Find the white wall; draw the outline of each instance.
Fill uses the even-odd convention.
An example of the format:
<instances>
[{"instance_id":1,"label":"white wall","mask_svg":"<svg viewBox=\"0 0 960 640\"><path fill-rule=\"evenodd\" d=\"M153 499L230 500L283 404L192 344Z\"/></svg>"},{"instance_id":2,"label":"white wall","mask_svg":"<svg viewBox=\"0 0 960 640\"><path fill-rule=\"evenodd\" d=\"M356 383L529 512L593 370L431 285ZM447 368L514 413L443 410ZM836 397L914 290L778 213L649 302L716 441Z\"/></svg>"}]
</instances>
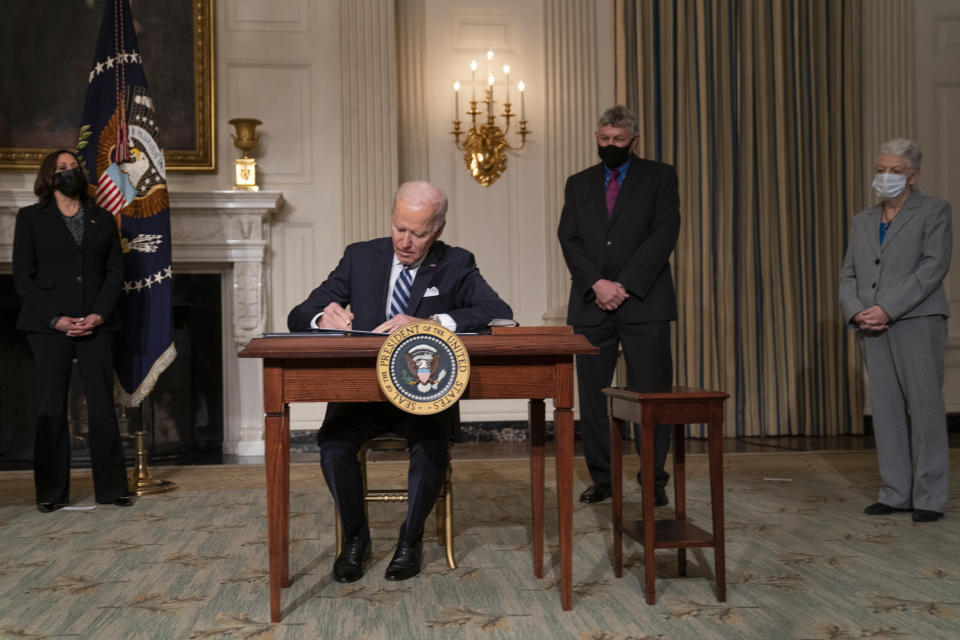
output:
<instances>
[{"instance_id":1,"label":"white wall","mask_svg":"<svg viewBox=\"0 0 960 640\"><path fill-rule=\"evenodd\" d=\"M450 195L450 213L444 240L474 250L483 274L513 307L517 318L525 325L542 324L546 306L546 243L553 239L545 208L545 117L544 0L491 0L481 5L464 0L422 0L426 22L423 63L428 178ZM236 155L227 121L238 116L262 119L260 147L256 151L262 188L282 191L287 204L273 223L273 248L269 257L268 328L284 331L286 315L335 265L343 250L343 200L341 70L350 60L341 60L341 2L368 2L394 6L385 0L217 0L216 5L217 174L169 175L170 190L197 191L229 188L232 183L232 160ZM955 114L960 112L960 5L956 0L914 0L915 48L915 106L917 137L926 150L922 188L960 205L960 133ZM509 156L507 173L488 189L476 184L463 169L462 152L455 150L450 136L453 80L470 87L469 61L476 57L484 71L486 49L495 50L496 76L502 84L501 65L510 63L512 81L525 80L527 117L532 134L525 149ZM955 258L948 285L952 309L946 397L950 412L960 409L960 261ZM604 107L612 101L609 0L594 0L597 13L597 102ZM467 403L462 414L465 420L523 419L526 411L521 402ZM323 407L296 406L293 415L295 428L316 428ZM1 172L0 188L32 188L33 174ZM960 249L960 223L954 224L954 245Z\"/></svg>"},{"instance_id":2,"label":"white wall","mask_svg":"<svg viewBox=\"0 0 960 640\"><path fill-rule=\"evenodd\" d=\"M546 304L545 283L545 217L542 196L544 188L543 105L544 84L541 3L536 1L494 0L481 4L460 0L425 0L427 38L424 59L424 81L428 123L429 180L448 193L450 204L444 239L451 244L463 246L475 252L481 272L513 309L516 317L523 325L541 325ZM466 111L471 87L470 60L479 61L478 85L487 74L486 50L494 50L495 97L504 95L502 65L510 64L513 110L519 112L516 83L522 79L526 85L526 112L532 134L523 150L509 155L507 168L502 177L488 188L476 183L463 167L463 152L456 149L451 134L453 114L453 81L461 82L461 111ZM465 402L461 406L464 420L525 419L525 403L514 401Z\"/></svg>"},{"instance_id":3,"label":"white wall","mask_svg":"<svg viewBox=\"0 0 960 640\"><path fill-rule=\"evenodd\" d=\"M948 412L960 412L960 183L957 178L960 174L960 109L960 0L914 0L915 70L913 92L917 141L925 151L920 179L920 190L948 200L953 206L953 259L946 285L951 312L947 353L947 366L944 394Z\"/></svg>"}]
</instances>

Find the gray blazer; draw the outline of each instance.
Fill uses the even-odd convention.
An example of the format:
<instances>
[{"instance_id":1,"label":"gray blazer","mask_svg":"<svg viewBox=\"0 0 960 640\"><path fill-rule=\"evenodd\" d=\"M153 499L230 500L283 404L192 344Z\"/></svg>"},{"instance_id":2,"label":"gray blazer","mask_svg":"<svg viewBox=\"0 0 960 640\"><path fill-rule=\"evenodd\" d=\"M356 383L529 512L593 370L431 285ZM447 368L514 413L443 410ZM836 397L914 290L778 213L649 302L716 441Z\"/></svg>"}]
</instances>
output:
<instances>
[{"instance_id":1,"label":"gray blazer","mask_svg":"<svg viewBox=\"0 0 960 640\"><path fill-rule=\"evenodd\" d=\"M883 309L893 320L933 315L949 316L947 297L942 283L949 270L952 245L951 207L946 201L913 191L887 231L882 246L878 240L882 209L878 204L857 214L851 224L846 255L840 274L839 298L848 323L858 312L877 304Z\"/></svg>"}]
</instances>

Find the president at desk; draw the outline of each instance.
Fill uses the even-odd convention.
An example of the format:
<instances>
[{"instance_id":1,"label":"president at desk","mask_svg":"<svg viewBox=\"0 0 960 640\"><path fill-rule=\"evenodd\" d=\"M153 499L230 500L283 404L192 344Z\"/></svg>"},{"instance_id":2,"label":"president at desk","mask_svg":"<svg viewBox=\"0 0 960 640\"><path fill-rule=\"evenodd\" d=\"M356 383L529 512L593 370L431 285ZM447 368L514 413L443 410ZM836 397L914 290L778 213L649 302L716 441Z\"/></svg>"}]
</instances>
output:
<instances>
[{"instance_id":1,"label":"president at desk","mask_svg":"<svg viewBox=\"0 0 960 640\"><path fill-rule=\"evenodd\" d=\"M312 328L351 329L387 332L419 319L431 318L453 331L471 331L485 326L494 318L512 318L512 310L483 279L470 252L438 241L445 224L447 199L441 191L427 182L409 182L401 185L396 195L391 220L391 236L349 245L333 273L287 316L289 331L304 331ZM448 463L448 442L459 422L458 406L433 415L413 416L387 403L330 403L318 437L323 474L340 514L344 545L332 568L336 582L353 582L363 577L363 562L370 557L370 530L365 516L361 475L357 454L362 444L381 433L394 432L406 436L410 449L408 514L401 528L396 550L384 576L389 580L405 580L420 573L424 523L441 490Z\"/></svg>"}]
</instances>

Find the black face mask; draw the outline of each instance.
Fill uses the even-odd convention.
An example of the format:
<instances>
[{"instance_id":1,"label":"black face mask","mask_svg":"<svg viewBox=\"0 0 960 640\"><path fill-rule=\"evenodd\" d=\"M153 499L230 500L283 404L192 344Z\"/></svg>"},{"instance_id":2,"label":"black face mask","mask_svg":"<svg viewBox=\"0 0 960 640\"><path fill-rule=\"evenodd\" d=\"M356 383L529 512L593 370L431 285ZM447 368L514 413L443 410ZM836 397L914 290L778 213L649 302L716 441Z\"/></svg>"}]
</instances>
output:
<instances>
[{"instance_id":1,"label":"black face mask","mask_svg":"<svg viewBox=\"0 0 960 640\"><path fill-rule=\"evenodd\" d=\"M621 147L611 144L607 146L598 146L598 155L606 166L611 169L614 169L626 162L630 155L630 150L629 145L625 147Z\"/></svg>"},{"instance_id":2,"label":"black face mask","mask_svg":"<svg viewBox=\"0 0 960 640\"><path fill-rule=\"evenodd\" d=\"M79 196L86 185L78 167L73 169L64 170L54 174L54 187L64 195L71 198Z\"/></svg>"}]
</instances>

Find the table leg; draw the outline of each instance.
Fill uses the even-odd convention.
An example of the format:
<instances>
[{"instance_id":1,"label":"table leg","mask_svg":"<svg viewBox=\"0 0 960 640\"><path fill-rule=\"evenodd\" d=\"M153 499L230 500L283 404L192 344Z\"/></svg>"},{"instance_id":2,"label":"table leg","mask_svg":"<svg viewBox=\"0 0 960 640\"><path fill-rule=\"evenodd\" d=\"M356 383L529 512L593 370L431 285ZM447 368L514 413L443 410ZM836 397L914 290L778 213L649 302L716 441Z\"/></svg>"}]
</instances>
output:
<instances>
[{"instance_id":1,"label":"table leg","mask_svg":"<svg viewBox=\"0 0 960 640\"><path fill-rule=\"evenodd\" d=\"M712 514L712 525L715 559L715 567L718 595L718 601L726 602L725 561L724 502L722 455L722 420L718 423L709 423L709 458ZM718 411L722 411L722 402Z\"/></svg>"},{"instance_id":2,"label":"table leg","mask_svg":"<svg viewBox=\"0 0 960 640\"><path fill-rule=\"evenodd\" d=\"M284 589L290 586L289 567L289 534L290 512L289 498L290 494L290 411L289 404L284 404L283 417L283 426L282 430L283 440L280 445L280 480L281 484L280 489L281 500L280 505L282 509L281 516L281 526L280 539L282 544L281 557L282 561L281 568L281 585Z\"/></svg>"},{"instance_id":3,"label":"table leg","mask_svg":"<svg viewBox=\"0 0 960 640\"><path fill-rule=\"evenodd\" d=\"M544 497L545 477L544 455L545 439L545 405L543 399L531 399L528 404L528 418L530 426L530 460L532 513L533 521L532 538L534 573L537 578L543 578L544 521L545 507Z\"/></svg>"},{"instance_id":4,"label":"table leg","mask_svg":"<svg viewBox=\"0 0 960 640\"><path fill-rule=\"evenodd\" d=\"M573 414L571 408L555 408L556 441L556 464L559 538L561 561L561 593L563 610L572 610L572 528L573 506Z\"/></svg>"},{"instance_id":5,"label":"table leg","mask_svg":"<svg viewBox=\"0 0 960 640\"><path fill-rule=\"evenodd\" d=\"M651 605L655 604L655 572L656 568L655 555L655 524L654 501L654 437L656 425L641 424L642 442L641 446L642 456L642 508L644 531L644 553L646 602Z\"/></svg>"},{"instance_id":6,"label":"table leg","mask_svg":"<svg viewBox=\"0 0 960 640\"><path fill-rule=\"evenodd\" d=\"M621 578L623 565L622 554L623 503L622 436L625 421L612 417L612 411L609 411L610 445L610 456L613 520L613 560L615 577Z\"/></svg>"},{"instance_id":7,"label":"table leg","mask_svg":"<svg viewBox=\"0 0 960 640\"><path fill-rule=\"evenodd\" d=\"M686 424L675 424L674 429L673 445L674 449L674 478L675 500L675 514L676 520L686 520L685 505L685 436ZM685 547L678 547L678 572L680 576L686 576L687 572L686 551Z\"/></svg>"},{"instance_id":8,"label":"table leg","mask_svg":"<svg viewBox=\"0 0 960 640\"><path fill-rule=\"evenodd\" d=\"M265 449L267 484L270 593L271 622L281 622L281 589L289 584L288 546L289 512L289 448L288 407L281 413L267 413L265 420Z\"/></svg>"}]
</instances>

